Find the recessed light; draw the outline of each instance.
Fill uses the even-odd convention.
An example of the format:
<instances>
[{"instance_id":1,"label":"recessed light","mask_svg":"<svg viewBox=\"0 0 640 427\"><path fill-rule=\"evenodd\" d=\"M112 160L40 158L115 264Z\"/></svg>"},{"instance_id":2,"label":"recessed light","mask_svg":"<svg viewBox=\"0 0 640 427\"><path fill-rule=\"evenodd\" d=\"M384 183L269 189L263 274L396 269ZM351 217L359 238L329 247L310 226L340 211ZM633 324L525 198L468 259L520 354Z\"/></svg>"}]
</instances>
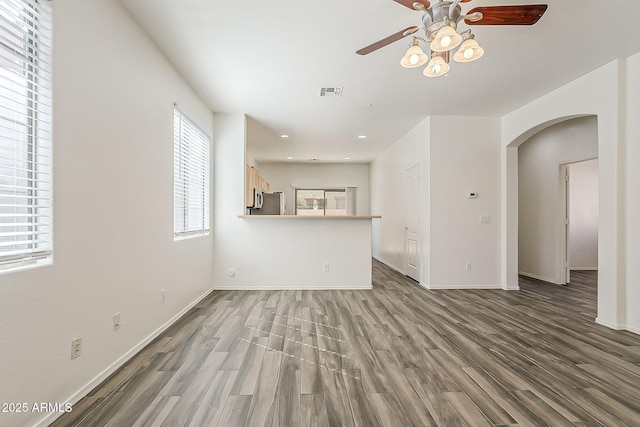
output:
<instances>
[{"instance_id":1,"label":"recessed light","mask_svg":"<svg viewBox=\"0 0 640 427\"><path fill-rule=\"evenodd\" d=\"M294 158L292 156L288 156L287 159L290 160Z\"/></svg>"},{"instance_id":2,"label":"recessed light","mask_svg":"<svg viewBox=\"0 0 640 427\"><path fill-rule=\"evenodd\" d=\"M368 137L365 135L358 135L358 138L362 140L366 139Z\"/></svg>"},{"instance_id":3,"label":"recessed light","mask_svg":"<svg viewBox=\"0 0 640 427\"><path fill-rule=\"evenodd\" d=\"M350 157L345 157L342 159L346 160L350 160Z\"/></svg>"},{"instance_id":4,"label":"recessed light","mask_svg":"<svg viewBox=\"0 0 640 427\"><path fill-rule=\"evenodd\" d=\"M288 134L282 134L279 136L283 139L285 139L289 138L289 135Z\"/></svg>"}]
</instances>

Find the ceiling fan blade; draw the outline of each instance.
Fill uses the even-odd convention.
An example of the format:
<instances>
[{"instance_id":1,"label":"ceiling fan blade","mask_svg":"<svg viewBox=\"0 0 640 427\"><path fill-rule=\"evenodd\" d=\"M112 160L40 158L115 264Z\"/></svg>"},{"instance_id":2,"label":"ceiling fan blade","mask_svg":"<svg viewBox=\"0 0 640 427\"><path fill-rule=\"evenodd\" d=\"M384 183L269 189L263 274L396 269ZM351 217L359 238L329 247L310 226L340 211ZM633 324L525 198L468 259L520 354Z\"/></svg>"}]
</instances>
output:
<instances>
[{"instance_id":1,"label":"ceiling fan blade","mask_svg":"<svg viewBox=\"0 0 640 427\"><path fill-rule=\"evenodd\" d=\"M480 11L482 18L477 20L466 18L465 23L469 25L532 25L536 23L545 12L547 8L547 4L540 4L536 5L493 6L478 7L467 12L468 16Z\"/></svg>"},{"instance_id":2,"label":"ceiling fan blade","mask_svg":"<svg viewBox=\"0 0 640 427\"><path fill-rule=\"evenodd\" d=\"M366 55L383 47L401 39L407 36L416 32L420 27L413 26L397 32L389 36L374 43L359 50L356 53L360 55Z\"/></svg>"},{"instance_id":3,"label":"ceiling fan blade","mask_svg":"<svg viewBox=\"0 0 640 427\"><path fill-rule=\"evenodd\" d=\"M420 3L424 5L425 9L429 8L431 3L427 0L393 0L398 3L403 5L408 8L416 10L420 10L415 8L413 4L416 3Z\"/></svg>"}]
</instances>

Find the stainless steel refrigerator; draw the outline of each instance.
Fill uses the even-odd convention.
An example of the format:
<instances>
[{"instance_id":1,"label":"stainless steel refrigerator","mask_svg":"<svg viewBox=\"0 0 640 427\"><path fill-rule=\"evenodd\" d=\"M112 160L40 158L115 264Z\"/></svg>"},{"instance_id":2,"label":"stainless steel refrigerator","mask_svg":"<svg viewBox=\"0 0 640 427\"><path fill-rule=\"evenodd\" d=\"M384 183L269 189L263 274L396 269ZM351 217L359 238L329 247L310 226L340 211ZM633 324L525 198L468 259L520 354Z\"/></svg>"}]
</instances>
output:
<instances>
[{"instance_id":1,"label":"stainless steel refrigerator","mask_svg":"<svg viewBox=\"0 0 640 427\"><path fill-rule=\"evenodd\" d=\"M282 192L275 192L273 193L263 193L263 202L261 208L250 208L250 215L286 215L286 211L284 195Z\"/></svg>"}]
</instances>

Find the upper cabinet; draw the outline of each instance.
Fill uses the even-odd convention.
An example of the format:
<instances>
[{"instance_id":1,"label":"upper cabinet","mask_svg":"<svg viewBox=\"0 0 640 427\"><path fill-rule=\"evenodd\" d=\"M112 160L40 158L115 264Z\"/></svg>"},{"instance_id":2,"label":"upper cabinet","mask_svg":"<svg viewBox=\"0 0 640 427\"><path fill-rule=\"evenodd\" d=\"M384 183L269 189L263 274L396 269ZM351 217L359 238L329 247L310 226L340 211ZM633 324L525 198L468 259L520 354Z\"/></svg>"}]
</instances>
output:
<instances>
[{"instance_id":1,"label":"upper cabinet","mask_svg":"<svg viewBox=\"0 0 640 427\"><path fill-rule=\"evenodd\" d=\"M264 178L260 176L258 170L252 166L246 165L245 194L245 203L247 207L253 206L254 189L258 189L260 191L265 192L269 192L269 185Z\"/></svg>"}]
</instances>

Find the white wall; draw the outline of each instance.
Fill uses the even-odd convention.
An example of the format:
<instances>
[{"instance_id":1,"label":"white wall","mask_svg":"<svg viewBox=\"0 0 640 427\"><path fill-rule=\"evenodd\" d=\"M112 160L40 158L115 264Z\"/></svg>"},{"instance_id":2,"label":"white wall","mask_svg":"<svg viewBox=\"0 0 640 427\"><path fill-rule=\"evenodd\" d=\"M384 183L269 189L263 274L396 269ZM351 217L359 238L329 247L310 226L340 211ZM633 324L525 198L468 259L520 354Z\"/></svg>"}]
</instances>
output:
<instances>
[{"instance_id":1,"label":"white wall","mask_svg":"<svg viewBox=\"0 0 640 427\"><path fill-rule=\"evenodd\" d=\"M427 172L428 156L429 118L422 121L375 159L371 164L370 174L371 198L371 212L382 215L382 219L373 222L372 240L373 244L373 257L404 273L405 239L405 207L407 203L406 178L406 171L416 165L420 166L421 186L425 197L421 204L423 242L427 231L426 227L428 223L427 199L428 177ZM428 273L428 265L422 263L422 278L426 278ZM422 252L424 257L426 250L423 243Z\"/></svg>"},{"instance_id":2,"label":"white wall","mask_svg":"<svg viewBox=\"0 0 640 427\"><path fill-rule=\"evenodd\" d=\"M564 283L563 251L561 245L564 225L561 221L563 196L560 180L560 165L594 158L598 155L597 120L593 116L568 120L549 127L534 135L519 147L518 183L519 223L519 273L553 283Z\"/></svg>"},{"instance_id":3,"label":"white wall","mask_svg":"<svg viewBox=\"0 0 640 427\"><path fill-rule=\"evenodd\" d=\"M594 159L568 165L570 179L569 184L569 264L571 270L597 270L598 254L598 160Z\"/></svg>"},{"instance_id":4,"label":"white wall","mask_svg":"<svg viewBox=\"0 0 640 427\"><path fill-rule=\"evenodd\" d=\"M244 211L245 152L246 148L247 120L244 115L215 114L215 134L216 160L214 165L215 175L215 235L214 280L216 289L310 289L371 288L371 219L310 219L290 218L270 219L257 217L253 218L238 218ZM329 263L329 271L323 271L324 263Z\"/></svg>"},{"instance_id":5,"label":"white wall","mask_svg":"<svg viewBox=\"0 0 640 427\"><path fill-rule=\"evenodd\" d=\"M432 250L430 256L430 275L428 282L429 288L491 288L500 287L500 159L500 120L496 118L448 116L431 116L430 141L430 205L429 244ZM470 200L467 196L469 192L478 192L478 198ZM490 223L480 223L480 216L490 217ZM471 263L471 270L465 270L466 263Z\"/></svg>"},{"instance_id":6,"label":"white wall","mask_svg":"<svg viewBox=\"0 0 640 427\"><path fill-rule=\"evenodd\" d=\"M54 135L54 265L24 271L0 273L0 356L3 368L0 372L0 402L73 402L81 397L184 309L198 300L212 287L212 237L173 242L173 104L175 100L203 128L212 131L213 115L118 3L110 0L55 0L54 5ZM38 413L18 414L0 413L0 426L35 425L42 417L59 415ZM82 334L82 355L70 361L70 340ZM112 331L112 315L119 311L124 324L118 332ZM161 304L161 289L166 289L166 301Z\"/></svg>"},{"instance_id":7,"label":"white wall","mask_svg":"<svg viewBox=\"0 0 640 427\"><path fill-rule=\"evenodd\" d=\"M624 190L626 205L626 227L625 276L627 285L624 303L627 315L626 322L626 328L640 334L640 288L640 197L637 185L640 181L640 128L640 77L640 54L636 54L626 61L625 67L626 91L625 104L626 110L625 123L626 145L625 149L626 165L626 186Z\"/></svg>"},{"instance_id":8,"label":"white wall","mask_svg":"<svg viewBox=\"0 0 640 427\"><path fill-rule=\"evenodd\" d=\"M404 272L405 226L404 209L408 195L406 191L406 170L420 162L421 174L422 248L421 265L421 283L430 288L494 288L500 286L500 183L499 164L500 142L500 122L498 118L455 117L432 116L422 122L372 162L371 172L372 210L381 213L384 219L378 224L374 224L374 257ZM466 197L469 192L479 193L477 200ZM480 223L480 216L490 217L490 223ZM465 270L466 263L471 264L471 270Z\"/></svg>"},{"instance_id":9,"label":"white wall","mask_svg":"<svg viewBox=\"0 0 640 427\"><path fill-rule=\"evenodd\" d=\"M269 183L271 192L284 192L288 214L293 214L295 209L294 186L298 188L325 188L330 189L335 188L356 187L356 215L370 215L369 192L369 164L323 164L268 162L259 162L257 166L259 173Z\"/></svg>"}]
</instances>

